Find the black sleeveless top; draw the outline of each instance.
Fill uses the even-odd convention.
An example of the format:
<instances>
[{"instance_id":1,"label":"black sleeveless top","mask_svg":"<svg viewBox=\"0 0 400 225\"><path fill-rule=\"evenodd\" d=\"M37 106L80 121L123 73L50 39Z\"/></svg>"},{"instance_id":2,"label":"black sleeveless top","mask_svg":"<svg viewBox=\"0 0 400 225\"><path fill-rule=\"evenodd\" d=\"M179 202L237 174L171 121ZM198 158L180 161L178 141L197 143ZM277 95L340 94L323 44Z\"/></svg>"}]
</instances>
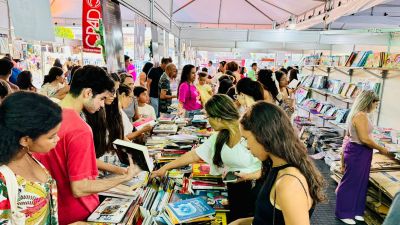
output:
<instances>
[{"instance_id":1,"label":"black sleeveless top","mask_svg":"<svg viewBox=\"0 0 400 225\"><path fill-rule=\"evenodd\" d=\"M259 194L256 203L255 215L254 216L253 225L285 225L285 223L282 211L278 209L271 203L270 198L271 190L276 180L279 171L286 168L291 167L290 163L282 166L270 168L265 181ZM314 205L309 212L310 218L314 209ZM294 177L298 179L297 177L290 174L286 174L282 176L288 175ZM304 190L305 192L305 189L301 181L299 180ZM276 203L276 195L274 201Z\"/></svg>"}]
</instances>

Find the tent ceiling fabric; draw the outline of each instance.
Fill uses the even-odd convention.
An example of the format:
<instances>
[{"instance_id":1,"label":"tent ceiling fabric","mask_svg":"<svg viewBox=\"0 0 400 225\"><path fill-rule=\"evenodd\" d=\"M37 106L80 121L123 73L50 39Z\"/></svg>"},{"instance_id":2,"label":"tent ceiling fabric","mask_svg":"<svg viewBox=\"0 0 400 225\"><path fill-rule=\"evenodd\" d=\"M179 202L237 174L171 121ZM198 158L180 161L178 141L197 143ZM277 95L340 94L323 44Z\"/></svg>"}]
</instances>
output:
<instances>
[{"instance_id":1,"label":"tent ceiling fabric","mask_svg":"<svg viewBox=\"0 0 400 225\"><path fill-rule=\"evenodd\" d=\"M298 0L174 0L173 5L173 19L178 22L183 23L204 23L227 24L272 24L271 19L279 23L283 22L290 18L291 14L297 15L320 5L322 2L310 0L303 0L300 5Z\"/></svg>"}]
</instances>

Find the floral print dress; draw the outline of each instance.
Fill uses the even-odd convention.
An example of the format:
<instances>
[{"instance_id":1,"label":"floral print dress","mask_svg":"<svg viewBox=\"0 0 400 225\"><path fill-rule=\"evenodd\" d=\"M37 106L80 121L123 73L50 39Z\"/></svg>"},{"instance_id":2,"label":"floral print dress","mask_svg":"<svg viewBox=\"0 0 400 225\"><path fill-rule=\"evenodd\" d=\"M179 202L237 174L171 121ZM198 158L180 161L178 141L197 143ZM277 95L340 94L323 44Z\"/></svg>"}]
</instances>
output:
<instances>
[{"instance_id":1,"label":"floral print dress","mask_svg":"<svg viewBox=\"0 0 400 225\"><path fill-rule=\"evenodd\" d=\"M46 172L48 179L45 183L29 181L18 175L16 175L18 186L17 206L19 211L25 214L26 218L25 224L30 225L58 225L57 198L57 193L55 180L50 175L48 171L40 164ZM10 205L5 177L0 172L0 225L5 224L9 224L11 215Z\"/></svg>"}]
</instances>

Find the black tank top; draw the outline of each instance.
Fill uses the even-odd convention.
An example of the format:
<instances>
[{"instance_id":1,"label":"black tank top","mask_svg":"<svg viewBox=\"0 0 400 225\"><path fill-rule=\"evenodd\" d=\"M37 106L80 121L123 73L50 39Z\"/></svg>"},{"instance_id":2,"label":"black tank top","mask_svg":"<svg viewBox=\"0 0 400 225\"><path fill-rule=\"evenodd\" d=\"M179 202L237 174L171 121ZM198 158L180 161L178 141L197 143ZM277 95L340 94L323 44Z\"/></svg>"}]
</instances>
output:
<instances>
[{"instance_id":1,"label":"black tank top","mask_svg":"<svg viewBox=\"0 0 400 225\"><path fill-rule=\"evenodd\" d=\"M276 180L279 171L289 167L293 167L289 164L287 164L282 166L270 168L265 181L259 194L256 203L256 208L253 222L252 225L285 225L284 219L282 211L278 209L271 203L270 198L271 190ZM303 187L304 191L306 191L301 181L297 177L290 174L284 174L283 176L289 175L298 179ZM314 209L314 205L309 212L310 218ZM273 201L276 202L276 195Z\"/></svg>"}]
</instances>

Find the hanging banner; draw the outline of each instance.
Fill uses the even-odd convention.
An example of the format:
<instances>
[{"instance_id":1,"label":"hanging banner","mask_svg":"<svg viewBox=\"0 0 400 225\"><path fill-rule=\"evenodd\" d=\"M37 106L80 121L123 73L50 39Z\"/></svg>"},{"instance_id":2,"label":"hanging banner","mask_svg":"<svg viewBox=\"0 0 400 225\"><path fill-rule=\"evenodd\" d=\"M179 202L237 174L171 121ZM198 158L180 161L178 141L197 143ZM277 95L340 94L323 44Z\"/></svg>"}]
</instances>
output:
<instances>
[{"instance_id":1,"label":"hanging banner","mask_svg":"<svg viewBox=\"0 0 400 225\"><path fill-rule=\"evenodd\" d=\"M105 49L105 59L107 66L109 72L118 72L118 70L124 69L124 61L123 42L122 23L120 7L119 3L112 0L101 0L102 4L102 10L104 31Z\"/></svg>"},{"instance_id":2,"label":"hanging banner","mask_svg":"<svg viewBox=\"0 0 400 225\"><path fill-rule=\"evenodd\" d=\"M103 33L101 7L101 0L83 0L82 17L82 35L83 51L93 53L102 53L102 45L104 45L102 39Z\"/></svg>"},{"instance_id":3,"label":"hanging banner","mask_svg":"<svg viewBox=\"0 0 400 225\"><path fill-rule=\"evenodd\" d=\"M140 16L136 14L135 13L134 26L135 31L134 34L134 58L137 60L141 60L141 61L145 60L145 32L146 30L145 19L144 19Z\"/></svg>"},{"instance_id":4,"label":"hanging banner","mask_svg":"<svg viewBox=\"0 0 400 225\"><path fill-rule=\"evenodd\" d=\"M10 10L10 14L14 28L14 32L15 36L21 38L25 40L48 41L55 41L54 31L50 9L50 4L49 0L9 0L8 2ZM7 20L4 14L0 14L3 20Z\"/></svg>"}]
</instances>

